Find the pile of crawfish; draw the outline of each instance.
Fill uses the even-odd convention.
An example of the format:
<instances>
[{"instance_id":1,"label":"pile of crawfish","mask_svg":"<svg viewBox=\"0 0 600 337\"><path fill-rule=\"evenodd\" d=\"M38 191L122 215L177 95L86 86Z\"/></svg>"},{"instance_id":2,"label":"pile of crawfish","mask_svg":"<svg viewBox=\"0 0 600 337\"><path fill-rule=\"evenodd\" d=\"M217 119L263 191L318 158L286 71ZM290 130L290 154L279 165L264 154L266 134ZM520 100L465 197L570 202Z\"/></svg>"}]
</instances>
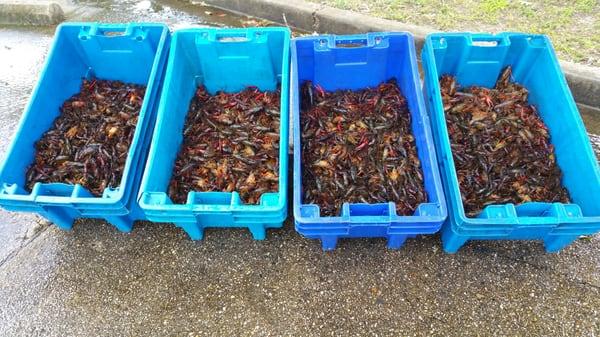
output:
<instances>
[{"instance_id":1,"label":"pile of crawfish","mask_svg":"<svg viewBox=\"0 0 600 337\"><path fill-rule=\"evenodd\" d=\"M406 100L393 79L376 87L357 91L345 90L326 92L318 85L314 86L311 82L305 82L302 87L301 108L303 181L304 203L319 204L322 215L329 216L339 215L343 203L383 203L392 201L396 203L397 215L412 215L419 204L428 201L424 188L423 177L414 138L411 131L411 119Z\"/></svg>"},{"instance_id":2,"label":"pile of crawfish","mask_svg":"<svg viewBox=\"0 0 600 337\"><path fill-rule=\"evenodd\" d=\"M506 67L500 75L493 89L475 86L460 89L454 77L445 74L440 80L441 92L454 161L466 214L473 217L481 212L486 205L495 204L513 203L517 204L534 201L545 202L569 202L569 193L561 184L562 172L556 163L553 146L550 142L549 132L532 104L528 104L528 92L526 88L511 81L511 67Z\"/></svg>"},{"instance_id":3,"label":"pile of crawfish","mask_svg":"<svg viewBox=\"0 0 600 337\"><path fill-rule=\"evenodd\" d=\"M278 165L280 114L279 108L281 91L263 92L254 87L249 87L238 93L219 92L215 95L210 95L202 85L197 90L191 102L183 131L183 142L176 160L169 188L169 196L176 203L186 203L188 192L193 191L205 192L209 191L238 192L243 202L247 204L256 204L263 193L278 191Z\"/></svg>"},{"instance_id":4,"label":"pile of crawfish","mask_svg":"<svg viewBox=\"0 0 600 337\"><path fill-rule=\"evenodd\" d=\"M146 87L114 81L92 79L83 81L80 92L65 101L60 109L60 114L54 121L52 126L35 145L36 152L33 164L28 168L26 176L26 186L30 191L36 182L80 184L96 196L101 196L106 187L114 188L119 186L130 145L134 134Z\"/></svg>"}]
</instances>

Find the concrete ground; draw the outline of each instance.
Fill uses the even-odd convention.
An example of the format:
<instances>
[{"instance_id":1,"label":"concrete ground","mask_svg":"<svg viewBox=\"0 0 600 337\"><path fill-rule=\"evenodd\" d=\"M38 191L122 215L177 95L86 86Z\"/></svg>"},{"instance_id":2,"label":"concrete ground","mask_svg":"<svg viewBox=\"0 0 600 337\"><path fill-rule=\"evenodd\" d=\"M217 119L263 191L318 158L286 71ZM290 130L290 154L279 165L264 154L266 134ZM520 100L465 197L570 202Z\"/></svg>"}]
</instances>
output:
<instances>
[{"instance_id":1,"label":"concrete ground","mask_svg":"<svg viewBox=\"0 0 600 337\"><path fill-rule=\"evenodd\" d=\"M530 242L486 242L469 244L456 255L442 253L438 236L419 237L411 240L399 251L386 250L384 240L343 240L335 252L323 253L318 243L299 237L289 221L283 230L272 230L265 242L255 242L245 230L214 230L208 232L203 242L192 242L179 230L168 224L140 223L131 234L121 234L105 223L94 221L79 221L72 232L63 232L54 227L45 227L40 234L0 267L0 336L314 336L386 335L403 336L497 335L516 336L593 336L600 333L600 238L579 241L559 254L545 255L541 244Z\"/></svg>"},{"instance_id":2,"label":"concrete ground","mask_svg":"<svg viewBox=\"0 0 600 337\"><path fill-rule=\"evenodd\" d=\"M88 220L78 221L72 232L64 232L33 215L0 211L0 336L229 336L420 335L594 336L600 334L600 237L584 238L557 254L545 254L540 242L472 242L455 255L443 254L438 236L426 236L410 239L400 251L387 250L383 239L342 240L335 252L323 253L319 243L299 236L289 220L282 230L270 230L267 241L255 242L247 230L208 230L204 242L191 242L181 230L169 224L138 223L131 234L123 234L102 221ZM52 29L0 28L0 152L5 153L16 124L38 75L51 40ZM84 1L66 14L69 20L139 21L156 20L167 21L171 26L253 24L249 19L175 1L102 1L99 9ZM595 143L600 145L600 116L583 113L583 117Z\"/></svg>"}]
</instances>

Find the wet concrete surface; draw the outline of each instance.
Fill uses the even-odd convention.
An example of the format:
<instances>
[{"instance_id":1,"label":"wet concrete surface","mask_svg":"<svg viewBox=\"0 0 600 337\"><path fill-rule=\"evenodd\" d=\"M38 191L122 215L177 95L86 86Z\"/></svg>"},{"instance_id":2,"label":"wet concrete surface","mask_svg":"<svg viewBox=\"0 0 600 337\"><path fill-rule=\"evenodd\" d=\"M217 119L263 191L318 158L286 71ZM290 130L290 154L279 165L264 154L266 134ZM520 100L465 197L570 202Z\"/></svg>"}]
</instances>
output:
<instances>
[{"instance_id":1,"label":"wet concrete surface","mask_svg":"<svg viewBox=\"0 0 600 337\"><path fill-rule=\"evenodd\" d=\"M471 335L593 336L600 333L600 237L584 238L558 254L545 254L540 242L472 242L455 255L443 254L438 236L425 236L409 240L400 251L388 251L382 239L342 240L335 252L323 253L317 241L307 240L295 233L289 220L283 230L271 230L265 242L253 241L247 230L208 230L204 242L191 242L179 228L166 224L138 223L131 234L122 234L103 221L79 220L71 232L63 232L34 215L0 211L0 336L198 336L251 335L264 336L293 335L312 336L335 335ZM50 43L53 29L30 29L5 27L0 29L0 151L4 155L39 73ZM134 21L164 21L176 28L192 25L240 26L255 23L250 19L177 1L124 1L79 1L66 12L69 20ZM600 117L583 112L584 121L595 144L600 144Z\"/></svg>"},{"instance_id":2,"label":"wet concrete surface","mask_svg":"<svg viewBox=\"0 0 600 337\"><path fill-rule=\"evenodd\" d=\"M290 221L283 230L272 230L264 242L253 241L245 230L209 230L203 242L192 242L179 230L170 225L141 223L130 235L119 233L107 224L94 221L79 221L71 233L50 227L0 268L0 336L269 336L432 335L591 336L600 332L600 278L598 274L600 239L581 240L558 254L545 254L540 243L522 242L472 242L455 255L443 254L438 236L411 238L399 252L386 249L384 239L342 240L336 252L322 253L319 243L297 236Z\"/></svg>"},{"instance_id":3,"label":"wet concrete surface","mask_svg":"<svg viewBox=\"0 0 600 337\"><path fill-rule=\"evenodd\" d=\"M173 29L191 26L201 26L232 27L254 25L263 21L243 16L237 15L212 7L204 6L186 1L176 0L161 0L157 1L141 0L77 0L72 4L67 6L66 14L69 21L76 21L80 20L87 21L114 22L162 22L167 24Z\"/></svg>"}]
</instances>

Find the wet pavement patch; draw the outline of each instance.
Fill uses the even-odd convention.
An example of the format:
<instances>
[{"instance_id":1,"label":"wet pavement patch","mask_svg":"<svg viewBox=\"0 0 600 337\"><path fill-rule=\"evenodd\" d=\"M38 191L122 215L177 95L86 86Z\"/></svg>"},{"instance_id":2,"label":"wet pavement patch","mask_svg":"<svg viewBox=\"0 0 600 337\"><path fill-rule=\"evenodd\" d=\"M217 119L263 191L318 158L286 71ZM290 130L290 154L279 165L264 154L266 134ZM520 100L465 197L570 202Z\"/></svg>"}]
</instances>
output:
<instances>
[{"instance_id":1,"label":"wet pavement patch","mask_svg":"<svg viewBox=\"0 0 600 337\"><path fill-rule=\"evenodd\" d=\"M441 250L438 236L424 236L410 239L400 251L387 250L383 239L342 240L334 253L323 253L318 242L305 239L296 234L289 220L282 230L271 231L266 242L253 241L249 233L241 229L208 230L203 242L192 242L180 229L168 224L140 223L131 234L120 233L106 223L94 221L78 221L71 233L51 227L0 268L0 297L3 303L0 309L0 335L91 336L138 335L150 336L297 335L309 336L334 335L494 335L500 331L507 335L556 335L565 331L570 335L590 334L599 328L600 278L598 273L600 240L579 241L559 254L545 254L541 244L529 242L489 242L469 243L459 254L447 255Z\"/></svg>"}]
</instances>

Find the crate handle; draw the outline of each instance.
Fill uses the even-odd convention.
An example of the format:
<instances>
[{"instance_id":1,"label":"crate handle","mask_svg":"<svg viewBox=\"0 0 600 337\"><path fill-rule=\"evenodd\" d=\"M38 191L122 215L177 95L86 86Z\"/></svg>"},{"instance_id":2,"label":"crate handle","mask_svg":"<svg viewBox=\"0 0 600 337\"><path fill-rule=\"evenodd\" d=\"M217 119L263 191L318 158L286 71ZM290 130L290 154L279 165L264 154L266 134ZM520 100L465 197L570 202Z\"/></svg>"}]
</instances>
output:
<instances>
[{"instance_id":1,"label":"crate handle","mask_svg":"<svg viewBox=\"0 0 600 337\"><path fill-rule=\"evenodd\" d=\"M98 27L94 30L90 30L90 35L100 36L109 38L118 37L130 34L131 33L127 28L127 26L96 26Z\"/></svg>"},{"instance_id":2,"label":"crate handle","mask_svg":"<svg viewBox=\"0 0 600 337\"><path fill-rule=\"evenodd\" d=\"M245 36L221 36L217 37L217 40L222 43L232 43L247 42L250 40Z\"/></svg>"},{"instance_id":3,"label":"crate handle","mask_svg":"<svg viewBox=\"0 0 600 337\"><path fill-rule=\"evenodd\" d=\"M336 40L335 43L335 47L338 48L360 48L365 47L368 45L368 41L365 39L359 39L347 40L343 39L345 40Z\"/></svg>"},{"instance_id":4,"label":"crate handle","mask_svg":"<svg viewBox=\"0 0 600 337\"><path fill-rule=\"evenodd\" d=\"M145 40L147 34L147 30L141 27L135 27L131 25L106 25L104 26L96 25L83 27L82 28L79 34L79 39L83 41L94 39L109 41L113 39L133 37L138 42Z\"/></svg>"},{"instance_id":5,"label":"crate handle","mask_svg":"<svg viewBox=\"0 0 600 337\"><path fill-rule=\"evenodd\" d=\"M483 47L496 47L504 44L505 40L501 37L487 36L472 36L472 40L471 44L474 46Z\"/></svg>"},{"instance_id":6,"label":"crate handle","mask_svg":"<svg viewBox=\"0 0 600 337\"><path fill-rule=\"evenodd\" d=\"M250 32L243 31L237 32L239 31L235 31L231 32L216 32L214 36L214 39L219 42L224 43L234 43L247 42L251 40L250 33Z\"/></svg>"}]
</instances>

